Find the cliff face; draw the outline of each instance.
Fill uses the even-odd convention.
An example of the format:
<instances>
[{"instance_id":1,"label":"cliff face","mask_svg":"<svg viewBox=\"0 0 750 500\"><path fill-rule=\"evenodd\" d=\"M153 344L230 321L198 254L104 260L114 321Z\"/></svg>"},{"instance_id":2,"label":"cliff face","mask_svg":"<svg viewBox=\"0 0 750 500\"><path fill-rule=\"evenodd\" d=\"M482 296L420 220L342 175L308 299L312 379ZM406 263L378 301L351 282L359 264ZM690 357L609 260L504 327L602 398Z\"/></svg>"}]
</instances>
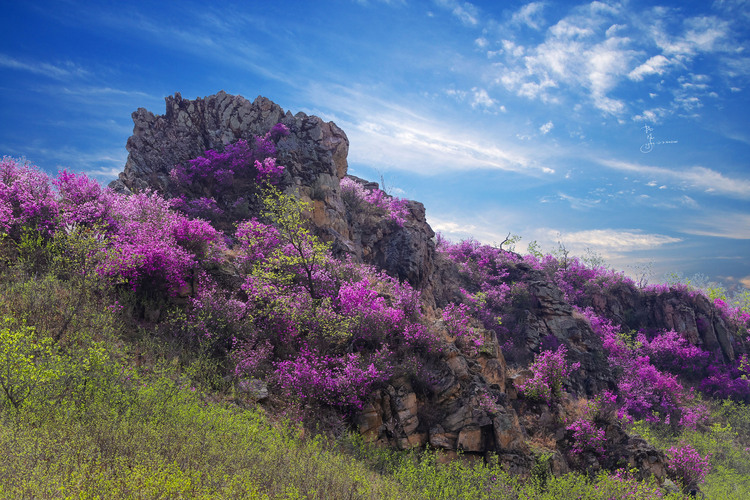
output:
<instances>
[{"instance_id":1,"label":"cliff face","mask_svg":"<svg viewBox=\"0 0 750 500\"><path fill-rule=\"evenodd\" d=\"M310 203L310 217L319 236L333 244L334 253L377 266L422 291L423 307L432 329L449 341L449 348L425 364L424 371L431 381L428 388L416 380L396 378L372 395L370 402L355 420L365 437L401 448L427 444L454 454L458 449L475 458L492 451L514 470L529 472L540 442L555 450L551 464L554 472L565 472L572 464L565 452L571 448L571 433L559 423L575 406L572 398L556 406L534 405L519 397L519 384L531 375L524 367L550 338L567 348L570 361L582 365L569 379L566 389L579 397L594 398L605 390L616 390L617 373L607 358L601 338L547 274L520 261L508 268L508 280L523 286L525 299L514 305L509 326L520 340L512 352L504 350L494 331L485 330L478 322L473 326L484 336L486 347L476 354L451 337L441 319L440 310L450 303L464 301L461 289L477 290L477 286L456 263L435 250L434 233L426 221L424 205L408 201L404 225L362 215L344 202L340 182L347 174L348 138L334 123L301 113L294 115L261 96L253 102L221 92L203 99L185 100L178 94L166 99L166 115L156 115L142 108L133 113L134 133L127 143L129 154L124 171L111 186L120 192L154 189L168 194L173 188L169 170L211 149L220 150L227 144L265 134L277 123L284 123L291 133L277 142L278 162L286 167L280 187ZM691 344L700 346L726 363L749 351L744 340L738 340L724 319L705 297L680 295L669 291L648 293L625 285L587 294L583 305L629 329L673 330L684 333ZM627 434L611 414L597 422L606 432L609 451L604 457L588 451L576 459L590 470L610 469L627 464L639 468L643 475L665 476L664 456L638 438ZM481 402L488 393L496 403L491 409ZM376 184L353 178L367 189L377 189Z\"/></svg>"}]
</instances>

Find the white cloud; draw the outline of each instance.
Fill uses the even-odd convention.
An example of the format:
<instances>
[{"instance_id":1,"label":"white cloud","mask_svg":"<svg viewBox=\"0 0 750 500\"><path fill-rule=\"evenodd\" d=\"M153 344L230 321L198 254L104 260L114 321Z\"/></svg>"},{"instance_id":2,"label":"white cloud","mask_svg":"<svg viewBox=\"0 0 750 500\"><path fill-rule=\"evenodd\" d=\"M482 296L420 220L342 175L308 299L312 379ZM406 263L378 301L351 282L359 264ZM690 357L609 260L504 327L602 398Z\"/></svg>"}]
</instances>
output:
<instances>
[{"instance_id":1,"label":"white cloud","mask_svg":"<svg viewBox=\"0 0 750 500\"><path fill-rule=\"evenodd\" d=\"M563 242L575 242L577 246L589 247L594 250L604 252L604 251L627 252L642 250L647 250L682 241L681 239L665 235L644 233L640 230L630 229L621 230L613 229L595 229L565 233L555 232L560 235Z\"/></svg>"},{"instance_id":2,"label":"white cloud","mask_svg":"<svg viewBox=\"0 0 750 500\"><path fill-rule=\"evenodd\" d=\"M645 110L640 114L633 117L633 121L641 121L655 123L659 123L661 118L667 115L670 112L664 108L659 107Z\"/></svg>"},{"instance_id":3,"label":"white cloud","mask_svg":"<svg viewBox=\"0 0 750 500\"><path fill-rule=\"evenodd\" d=\"M524 25L536 30L541 29L544 23L542 12L544 8L544 2L530 2L522 7L511 16L511 23Z\"/></svg>"},{"instance_id":4,"label":"white cloud","mask_svg":"<svg viewBox=\"0 0 750 500\"><path fill-rule=\"evenodd\" d=\"M536 176L545 175L545 166L530 158L541 158L539 148L534 148L534 155L529 155L524 148L514 141L501 141L478 128L468 128L463 124L441 121L432 116L418 112L406 105L398 105L393 100L379 99L365 89L326 85L309 87L306 99L310 102L323 102L337 113L336 124L345 130L350 141L349 161L372 165L381 165L388 168L405 169L427 175L454 170L498 169ZM480 101L484 96L476 89ZM473 99L475 94L469 94L466 99ZM316 109L315 114L322 115Z\"/></svg>"},{"instance_id":5,"label":"white cloud","mask_svg":"<svg viewBox=\"0 0 750 500\"><path fill-rule=\"evenodd\" d=\"M612 160L597 160L600 164L620 171L633 172L653 177L670 180L674 183L681 184L712 194L718 194L741 199L750 199L750 179L736 178L731 178L715 170L700 166L686 167L675 170L662 167L657 167Z\"/></svg>"},{"instance_id":6,"label":"white cloud","mask_svg":"<svg viewBox=\"0 0 750 500\"><path fill-rule=\"evenodd\" d=\"M551 131L554 127L554 125L552 121L548 121L548 122L542 125L539 129L542 134L545 135Z\"/></svg>"},{"instance_id":7,"label":"white cloud","mask_svg":"<svg viewBox=\"0 0 750 500\"><path fill-rule=\"evenodd\" d=\"M582 38L590 36L594 34L594 32L590 27L584 26L578 26L568 19L563 19L549 29L549 33L555 37L562 38Z\"/></svg>"},{"instance_id":8,"label":"white cloud","mask_svg":"<svg viewBox=\"0 0 750 500\"><path fill-rule=\"evenodd\" d=\"M580 15L572 15L564 18L548 29L544 41L537 45L521 46L507 39L502 41L507 66L497 64L495 82L520 96L554 103L566 91L588 94L593 105L606 114L619 115L625 110L625 103L609 94L632 69L631 61L637 52L629 47L631 39L614 35L619 29L607 29L608 36L601 38L604 20L597 12L604 10L594 6L591 10L596 13L593 18ZM608 21L605 26L613 27ZM557 88L559 92L551 94Z\"/></svg>"},{"instance_id":9,"label":"white cloud","mask_svg":"<svg viewBox=\"0 0 750 500\"><path fill-rule=\"evenodd\" d=\"M680 230L684 233L703 236L708 236L731 239L750 240L750 214L733 212L717 212L708 215L695 218L689 220L687 225Z\"/></svg>"},{"instance_id":10,"label":"white cloud","mask_svg":"<svg viewBox=\"0 0 750 500\"><path fill-rule=\"evenodd\" d=\"M471 104L471 108L482 107L488 109L493 107L498 103L490 97L485 89L474 87L472 90L473 96Z\"/></svg>"},{"instance_id":11,"label":"white cloud","mask_svg":"<svg viewBox=\"0 0 750 500\"><path fill-rule=\"evenodd\" d=\"M502 40L502 46L505 53L514 57L521 57L524 53L524 47L516 44L512 41L508 40Z\"/></svg>"},{"instance_id":12,"label":"white cloud","mask_svg":"<svg viewBox=\"0 0 750 500\"><path fill-rule=\"evenodd\" d=\"M475 26L479 24L479 10L476 6L469 2L459 2L455 0L436 0L436 3L440 6L451 11L452 14L462 22L465 26Z\"/></svg>"},{"instance_id":13,"label":"white cloud","mask_svg":"<svg viewBox=\"0 0 750 500\"><path fill-rule=\"evenodd\" d=\"M83 77L88 75L88 71L71 62L67 62L62 64L52 64L45 62L34 62L24 61L8 56L4 54L0 54L0 67L4 67L49 77L58 80L67 79L71 77Z\"/></svg>"},{"instance_id":14,"label":"white cloud","mask_svg":"<svg viewBox=\"0 0 750 500\"><path fill-rule=\"evenodd\" d=\"M653 74L663 75L666 67L669 63L669 59L660 54L650 58L644 63L632 70L628 75L631 80L640 81L644 79L644 77Z\"/></svg>"},{"instance_id":15,"label":"white cloud","mask_svg":"<svg viewBox=\"0 0 750 500\"><path fill-rule=\"evenodd\" d=\"M656 22L650 26L650 34L655 43L661 48L664 54L675 56L678 60L689 61L700 52L709 53L729 50L728 42L730 31L728 23L713 16L700 16L683 19L683 32L676 34L668 33L664 28L662 22ZM675 15L672 13L665 13L665 17Z\"/></svg>"},{"instance_id":16,"label":"white cloud","mask_svg":"<svg viewBox=\"0 0 750 500\"><path fill-rule=\"evenodd\" d=\"M600 206L601 202L601 198L584 198L568 195L561 192L557 194L557 198L561 200L565 201L569 203L571 208L577 210L585 210L596 207Z\"/></svg>"}]
</instances>

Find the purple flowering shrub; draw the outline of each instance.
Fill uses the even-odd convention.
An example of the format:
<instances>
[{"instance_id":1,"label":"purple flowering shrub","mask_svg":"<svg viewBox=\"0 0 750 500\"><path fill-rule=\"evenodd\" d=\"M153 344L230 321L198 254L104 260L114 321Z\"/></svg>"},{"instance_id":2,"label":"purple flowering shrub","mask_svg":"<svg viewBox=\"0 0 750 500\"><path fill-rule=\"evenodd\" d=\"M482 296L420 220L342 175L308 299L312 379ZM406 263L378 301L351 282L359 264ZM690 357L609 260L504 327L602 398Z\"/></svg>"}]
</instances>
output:
<instances>
[{"instance_id":1,"label":"purple flowering shrub","mask_svg":"<svg viewBox=\"0 0 750 500\"><path fill-rule=\"evenodd\" d=\"M458 265L459 269L473 287L473 291L461 289L466 302L471 305L475 316L480 320L484 328L495 332L499 339L509 340L504 338L508 331L502 327L502 316L510 311L514 301L526 293L525 282L511 280L511 272L521 260L518 255L492 246L482 245L475 240L469 239L456 244L445 241L439 241L439 250Z\"/></svg>"},{"instance_id":2,"label":"purple flowering shrub","mask_svg":"<svg viewBox=\"0 0 750 500\"><path fill-rule=\"evenodd\" d=\"M408 201L404 199L392 197L388 195L383 191L379 189L367 190L363 185L348 177L344 177L340 182L343 199L351 206L365 204L371 209L376 211L377 215L382 215L400 227L406 223L406 219L408 215Z\"/></svg>"},{"instance_id":3,"label":"purple flowering shrub","mask_svg":"<svg viewBox=\"0 0 750 500\"><path fill-rule=\"evenodd\" d=\"M118 283L127 283L135 289L145 286L165 289L170 293L174 293L187 284L187 280L198 267L201 261L212 258L215 251L222 243L219 233L205 221L197 219L191 220L172 210L168 201L155 193L146 192L119 198L113 211L113 217L116 229L109 237L110 244L104 250L105 257L98 273Z\"/></svg>"},{"instance_id":4,"label":"purple flowering shrub","mask_svg":"<svg viewBox=\"0 0 750 500\"><path fill-rule=\"evenodd\" d=\"M707 374L699 384L700 391L711 396L722 399L731 399L735 401L746 402L750 399L750 381L747 376L747 370L743 368L743 361L747 358L743 355L736 365L729 366L716 364L711 364L706 368Z\"/></svg>"},{"instance_id":5,"label":"purple flowering shrub","mask_svg":"<svg viewBox=\"0 0 750 500\"><path fill-rule=\"evenodd\" d=\"M667 467L670 473L686 487L698 485L704 481L707 474L711 471L710 460L710 456L701 456L691 445L683 445L676 447L670 447L667 453L669 458Z\"/></svg>"},{"instance_id":6,"label":"purple flowering shrub","mask_svg":"<svg viewBox=\"0 0 750 500\"><path fill-rule=\"evenodd\" d=\"M732 305L722 298L714 298L713 303L722 315L728 322L736 327L737 334L741 336L750 333L750 309L741 305Z\"/></svg>"},{"instance_id":7,"label":"purple flowering shrub","mask_svg":"<svg viewBox=\"0 0 750 500\"><path fill-rule=\"evenodd\" d=\"M188 219L170 209L169 202L154 193L139 193L127 197L103 188L83 174L74 174L64 170L53 179L29 165L5 157L0 164L0 227L10 238L19 239L24 231L33 231L44 237L50 237L59 232L66 234L76 233L78 227L94 231L101 243L89 259L97 262L96 274L115 283L127 283L135 289L145 286L174 293L184 286L202 261L213 258L220 241L219 233L205 221Z\"/></svg>"},{"instance_id":8,"label":"purple flowering shrub","mask_svg":"<svg viewBox=\"0 0 750 500\"><path fill-rule=\"evenodd\" d=\"M673 331L658 333L649 341L643 332L637 334L636 341L640 351L648 357L652 364L662 370L666 370L684 376L700 377L709 361L710 354L697 346L692 345L683 335Z\"/></svg>"},{"instance_id":9,"label":"purple flowering shrub","mask_svg":"<svg viewBox=\"0 0 750 500\"><path fill-rule=\"evenodd\" d=\"M289 129L279 122L266 134L248 141L241 139L232 144L227 144L221 152L209 149L200 156L182 165L176 165L170 172L173 193L172 206L192 217L202 217L213 221L226 214L236 218L251 199L246 198L250 194L252 198L258 195L259 187L277 185L281 180L284 167L278 164L275 156L277 151L276 144L281 138L289 135Z\"/></svg>"},{"instance_id":10,"label":"purple flowering shrub","mask_svg":"<svg viewBox=\"0 0 750 500\"><path fill-rule=\"evenodd\" d=\"M456 305L451 303L444 308L442 314L442 318L449 334L456 339L456 341L470 353L476 354L481 346L484 344L484 340L476 329L471 326L473 315L470 307L465 304L460 304Z\"/></svg>"},{"instance_id":11,"label":"purple flowering shrub","mask_svg":"<svg viewBox=\"0 0 750 500\"><path fill-rule=\"evenodd\" d=\"M651 354L656 363L673 364L666 352L675 352L688 360L704 360L705 356L687 346L677 337L668 333L663 343L656 340L646 341L644 336L639 337L642 341L629 346L618 326L595 314L591 308L579 311L590 323L594 331L600 335L603 345L609 356L610 363L619 369L618 392L621 405L618 416L625 421L635 418L643 418L649 421L695 428L697 424L705 419L707 412L706 408L697 401L692 389L686 390L675 375L663 372L653 364Z\"/></svg>"},{"instance_id":12,"label":"purple flowering shrub","mask_svg":"<svg viewBox=\"0 0 750 500\"><path fill-rule=\"evenodd\" d=\"M574 305L585 307L591 295L604 293L618 286L635 287L635 283L623 273L611 270L603 266L589 266L581 260L574 257L561 262L556 259L546 259L545 264L545 269L563 293L567 301Z\"/></svg>"},{"instance_id":13,"label":"purple flowering shrub","mask_svg":"<svg viewBox=\"0 0 750 500\"><path fill-rule=\"evenodd\" d=\"M335 407L352 407L361 409L373 385L388 379L390 374L386 352L376 352L374 357L383 359L365 360L361 353L350 353L339 355L325 355L319 352L310 352L303 348L295 358L276 363L276 372L280 387L305 401L309 399Z\"/></svg>"},{"instance_id":14,"label":"purple flowering shrub","mask_svg":"<svg viewBox=\"0 0 750 500\"><path fill-rule=\"evenodd\" d=\"M592 452L601 456L605 454L605 430L596 423L607 422L617 397L609 391L605 391L593 401L582 399L573 404L571 410L563 419L567 429L570 433L572 440L571 453L577 461L584 452Z\"/></svg>"},{"instance_id":15,"label":"purple flowering shrub","mask_svg":"<svg viewBox=\"0 0 750 500\"><path fill-rule=\"evenodd\" d=\"M572 372L580 368L580 363L576 362L569 366L566 360L567 348L562 344L556 351L545 351L535 356L534 360L529 368L534 375L520 385L519 389L525 397L550 403L562 396L563 383Z\"/></svg>"},{"instance_id":16,"label":"purple flowering shrub","mask_svg":"<svg viewBox=\"0 0 750 500\"><path fill-rule=\"evenodd\" d=\"M23 230L31 230L39 232L45 235L51 235L54 231L59 209L57 198L49 177L34 166L27 163L22 164L10 157L3 157L0 163L0 233L8 234L11 238L18 239Z\"/></svg>"},{"instance_id":17,"label":"purple flowering shrub","mask_svg":"<svg viewBox=\"0 0 750 500\"><path fill-rule=\"evenodd\" d=\"M574 443L571 449L571 453L578 456L586 451L592 451L600 455L605 453L604 445L605 441L605 430L599 427L589 418L584 417L575 420L566 426L566 430L571 431Z\"/></svg>"},{"instance_id":18,"label":"purple flowering shrub","mask_svg":"<svg viewBox=\"0 0 750 500\"><path fill-rule=\"evenodd\" d=\"M73 225L82 225L88 227L96 226L110 231L115 230L115 211L118 206L118 195L108 188L102 188L99 183L83 174L75 174L63 169L52 182L53 186L57 189L57 201L59 217L58 225L68 226Z\"/></svg>"}]
</instances>

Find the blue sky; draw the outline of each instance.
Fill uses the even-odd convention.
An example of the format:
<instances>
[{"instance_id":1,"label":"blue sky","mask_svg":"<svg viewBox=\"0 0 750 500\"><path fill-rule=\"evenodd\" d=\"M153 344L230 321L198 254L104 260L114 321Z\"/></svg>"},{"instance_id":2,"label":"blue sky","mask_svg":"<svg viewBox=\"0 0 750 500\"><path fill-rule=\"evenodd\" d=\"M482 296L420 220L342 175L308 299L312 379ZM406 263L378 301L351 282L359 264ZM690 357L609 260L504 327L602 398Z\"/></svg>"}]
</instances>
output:
<instances>
[{"instance_id":1,"label":"blue sky","mask_svg":"<svg viewBox=\"0 0 750 500\"><path fill-rule=\"evenodd\" d=\"M338 0L223 3L119 1L56 1L5 2L0 23L0 154L26 158L51 173L63 168L86 172L107 183L123 168L127 154L124 143L132 132L131 112L141 106L162 115L165 96L180 92L184 98L204 97L222 90L251 99L263 94L286 109L316 114L341 126L350 138L350 173L385 183L390 193L424 202L432 226L454 240L472 236L486 243L501 242L509 232L523 236L517 251L536 239L549 252L561 242L574 253L597 252L611 265L635 275L649 269L656 282L667 272L702 273L729 286L750 284L750 3L746 1L503 2Z\"/></svg>"}]
</instances>

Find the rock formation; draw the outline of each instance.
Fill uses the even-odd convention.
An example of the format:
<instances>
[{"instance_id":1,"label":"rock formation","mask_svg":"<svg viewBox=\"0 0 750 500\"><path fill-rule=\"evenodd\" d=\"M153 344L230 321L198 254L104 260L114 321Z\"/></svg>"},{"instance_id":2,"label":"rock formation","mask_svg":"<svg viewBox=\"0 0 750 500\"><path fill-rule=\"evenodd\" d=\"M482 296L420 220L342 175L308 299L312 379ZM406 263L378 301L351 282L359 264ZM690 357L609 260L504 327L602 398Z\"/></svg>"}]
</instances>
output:
<instances>
[{"instance_id":1,"label":"rock formation","mask_svg":"<svg viewBox=\"0 0 750 500\"><path fill-rule=\"evenodd\" d=\"M311 218L322 238L333 243L335 254L351 254L356 260L374 264L422 289L431 272L434 256L433 231L426 222L424 205L410 201L407 221L402 228L380 221L365 225L346 214L338 182L347 174L348 137L336 124L300 112L294 115L264 97L258 97L252 103L241 96L233 96L222 92L202 99L186 100L178 93L166 98L166 114L157 116L141 107L133 113L134 131L127 143L128 157L124 170L110 186L120 192L152 189L169 194L171 181L168 174L174 166L199 156L209 149L220 150L227 144L265 134L277 123L284 123L291 133L278 142L278 162L285 167L283 186L288 193L294 193L311 205Z\"/></svg>"}]
</instances>

